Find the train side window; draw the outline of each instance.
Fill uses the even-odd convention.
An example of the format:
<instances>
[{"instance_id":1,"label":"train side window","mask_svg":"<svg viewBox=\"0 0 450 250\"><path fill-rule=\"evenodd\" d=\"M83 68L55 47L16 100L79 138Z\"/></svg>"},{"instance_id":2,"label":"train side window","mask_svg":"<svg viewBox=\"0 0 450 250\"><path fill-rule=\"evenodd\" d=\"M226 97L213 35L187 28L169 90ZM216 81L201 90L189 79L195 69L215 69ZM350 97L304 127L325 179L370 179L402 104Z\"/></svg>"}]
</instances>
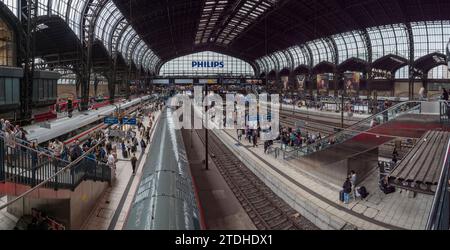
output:
<instances>
[{"instance_id":1,"label":"train side window","mask_svg":"<svg viewBox=\"0 0 450 250\"><path fill-rule=\"evenodd\" d=\"M37 102L39 97L39 95L38 91L39 91L38 81L39 80L35 79L33 81L33 99L32 97L33 102Z\"/></svg>"},{"instance_id":2,"label":"train side window","mask_svg":"<svg viewBox=\"0 0 450 250\"><path fill-rule=\"evenodd\" d=\"M0 78L0 104L3 105L5 104L5 78Z\"/></svg>"},{"instance_id":3,"label":"train side window","mask_svg":"<svg viewBox=\"0 0 450 250\"><path fill-rule=\"evenodd\" d=\"M38 84L39 88L39 101L42 101L44 98L44 84L42 79L39 79L37 80L39 85Z\"/></svg>"},{"instance_id":4,"label":"train side window","mask_svg":"<svg viewBox=\"0 0 450 250\"><path fill-rule=\"evenodd\" d=\"M53 98L53 80L48 80L48 100L52 100Z\"/></svg>"},{"instance_id":5,"label":"train side window","mask_svg":"<svg viewBox=\"0 0 450 250\"><path fill-rule=\"evenodd\" d=\"M14 78L12 79L13 93L13 103L16 104L20 104L20 82L18 78Z\"/></svg>"},{"instance_id":6,"label":"train side window","mask_svg":"<svg viewBox=\"0 0 450 250\"><path fill-rule=\"evenodd\" d=\"M5 102L6 104L10 104L14 103L12 101L13 90L12 85L13 83L11 78L5 78Z\"/></svg>"}]
</instances>

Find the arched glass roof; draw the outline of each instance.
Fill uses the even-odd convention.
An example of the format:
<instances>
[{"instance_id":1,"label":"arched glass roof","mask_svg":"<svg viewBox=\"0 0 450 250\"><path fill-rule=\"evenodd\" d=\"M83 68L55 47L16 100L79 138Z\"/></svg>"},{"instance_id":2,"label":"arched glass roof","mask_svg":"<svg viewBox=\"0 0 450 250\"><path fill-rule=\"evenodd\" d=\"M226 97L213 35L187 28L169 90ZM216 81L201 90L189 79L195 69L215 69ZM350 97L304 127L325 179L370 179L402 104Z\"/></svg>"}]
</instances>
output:
<instances>
[{"instance_id":1,"label":"arched glass roof","mask_svg":"<svg viewBox=\"0 0 450 250\"><path fill-rule=\"evenodd\" d=\"M276 52L260 58L255 61L261 72L267 73L273 70L280 70L285 67L290 59L287 57L293 57L293 64L288 67L292 70L301 65L305 65L313 67L324 61L337 64L340 64L351 58L356 58L370 63L389 55L393 54L409 61L411 56L410 54L412 50L414 54L413 61L435 52L445 54L447 45L450 39L450 20L444 20L442 21L416 22L405 24L396 24L380 26L333 35L325 38L311 41L301 45L292 46L286 50L289 53L284 53ZM429 74L430 77L441 79L447 77L447 67L435 67ZM396 78L409 78L409 69L407 65L397 70L396 74ZM410 26L412 32L407 32ZM409 43L413 41L412 47ZM373 54L368 54L370 50Z\"/></svg>"},{"instance_id":2,"label":"arched glass roof","mask_svg":"<svg viewBox=\"0 0 450 250\"><path fill-rule=\"evenodd\" d=\"M83 13L89 0L38 0L38 16L59 16L64 20L77 36L82 41L81 33L82 29ZM129 63L133 62L137 66L153 72L160 60L129 24L127 29L119 39L118 51ZM95 39L100 40L111 55L116 52L110 50L113 41L112 37L114 33L114 29L118 28L119 22L126 22L125 18L112 0L103 1L101 0L92 0L98 3L90 6L99 6L101 7L96 20L94 31ZM18 0L1 0L17 16L19 15Z\"/></svg>"}]
</instances>

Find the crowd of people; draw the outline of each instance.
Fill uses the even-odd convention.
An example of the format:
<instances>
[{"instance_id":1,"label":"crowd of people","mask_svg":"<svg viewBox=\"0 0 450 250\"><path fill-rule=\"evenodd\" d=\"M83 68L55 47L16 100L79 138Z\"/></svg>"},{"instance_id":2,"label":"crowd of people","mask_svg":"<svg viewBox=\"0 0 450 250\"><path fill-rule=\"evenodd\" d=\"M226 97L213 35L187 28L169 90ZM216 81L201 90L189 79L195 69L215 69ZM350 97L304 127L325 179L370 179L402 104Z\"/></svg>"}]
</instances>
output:
<instances>
[{"instance_id":1,"label":"crowd of people","mask_svg":"<svg viewBox=\"0 0 450 250\"><path fill-rule=\"evenodd\" d=\"M120 148L123 154L123 158L130 159L133 166L133 172L134 174L137 161L136 154L139 150L144 151L149 143L152 129L155 123L155 113L159 110L163 110L163 102L158 102L147 105L141 105L136 112L137 126L117 125L97 130L88 135L87 139L83 142L76 140L69 143L65 143L57 138L49 142L46 147L41 147L34 141L27 140L27 132L19 126L15 126L6 120L0 120L0 130L5 142L6 159L9 166L13 168L13 159L21 151L31 159L31 168L36 169L40 163L49 161L58 168L62 168L75 161L77 161L75 165L72 169L76 172L85 170L90 171L100 165L107 166L115 171L118 160L118 148ZM112 133L113 130L122 131L122 133ZM125 137L120 137L121 134L125 134Z\"/></svg>"},{"instance_id":2,"label":"crowd of people","mask_svg":"<svg viewBox=\"0 0 450 250\"><path fill-rule=\"evenodd\" d=\"M316 133L311 133L307 130L306 133L302 133L302 131L299 127L295 130L291 128L283 127L281 127L280 132L281 150L286 149L289 145L289 147L300 148L313 144L323 139L321 133L315 134Z\"/></svg>"},{"instance_id":3,"label":"crowd of people","mask_svg":"<svg viewBox=\"0 0 450 250\"><path fill-rule=\"evenodd\" d=\"M274 145L275 141L279 141L281 144L281 150L285 150L289 147L294 148L301 148L310 145L314 144L324 138L321 133L314 133L307 131L303 132L300 128L296 129L281 126L279 136L274 140L270 140L264 141L264 152L267 153L270 147ZM254 147L258 147L258 142L261 137L261 133L262 129L259 127L256 129L252 129L247 125L246 128L237 130L237 136L239 143L244 139L250 143ZM335 144L335 139L331 137L326 142L331 145ZM318 145L319 148L322 145Z\"/></svg>"}]
</instances>

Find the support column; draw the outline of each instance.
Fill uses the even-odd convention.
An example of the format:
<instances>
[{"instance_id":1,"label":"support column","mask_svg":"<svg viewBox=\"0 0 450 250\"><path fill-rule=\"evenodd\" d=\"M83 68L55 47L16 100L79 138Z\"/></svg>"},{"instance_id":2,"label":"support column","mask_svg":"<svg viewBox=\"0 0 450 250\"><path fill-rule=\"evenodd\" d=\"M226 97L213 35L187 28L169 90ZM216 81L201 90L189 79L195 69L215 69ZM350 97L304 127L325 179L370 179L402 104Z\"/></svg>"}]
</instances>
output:
<instances>
[{"instance_id":1,"label":"support column","mask_svg":"<svg viewBox=\"0 0 450 250\"><path fill-rule=\"evenodd\" d=\"M334 76L334 97L338 97L339 95L339 81L340 81L342 76L341 73L337 70L336 70L333 72Z\"/></svg>"},{"instance_id":2,"label":"support column","mask_svg":"<svg viewBox=\"0 0 450 250\"><path fill-rule=\"evenodd\" d=\"M311 72L310 70L306 77L306 79L308 83L308 87L310 96L313 97L314 82L315 82L313 78L314 74L313 76L312 70Z\"/></svg>"},{"instance_id":3,"label":"support column","mask_svg":"<svg viewBox=\"0 0 450 250\"><path fill-rule=\"evenodd\" d=\"M24 47L21 57L24 70L24 76L21 81L20 88L21 107L19 120L24 124L30 124L32 117L32 107L33 85L33 78L35 67L34 63L35 45L35 40L34 35L36 27L35 22L37 16L38 4L38 0L18 0L18 9L24 30L24 41L21 41Z\"/></svg>"},{"instance_id":4,"label":"support column","mask_svg":"<svg viewBox=\"0 0 450 250\"><path fill-rule=\"evenodd\" d=\"M428 97L428 85L429 81L428 76L428 72L426 73L422 76L422 84L425 91L424 93L425 97Z\"/></svg>"}]
</instances>

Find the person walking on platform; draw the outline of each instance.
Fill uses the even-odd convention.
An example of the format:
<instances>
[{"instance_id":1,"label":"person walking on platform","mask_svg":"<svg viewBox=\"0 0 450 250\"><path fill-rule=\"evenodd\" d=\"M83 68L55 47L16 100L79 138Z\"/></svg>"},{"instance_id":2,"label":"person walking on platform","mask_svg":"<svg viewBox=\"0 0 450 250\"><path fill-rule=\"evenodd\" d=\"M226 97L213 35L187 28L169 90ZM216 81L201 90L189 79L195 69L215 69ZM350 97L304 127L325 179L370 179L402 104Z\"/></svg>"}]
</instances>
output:
<instances>
[{"instance_id":1,"label":"person walking on platform","mask_svg":"<svg viewBox=\"0 0 450 250\"><path fill-rule=\"evenodd\" d=\"M343 186L344 198L344 202L345 204L349 204L350 199L350 195L352 191L352 184L349 178L347 178Z\"/></svg>"},{"instance_id":2,"label":"person walking on platform","mask_svg":"<svg viewBox=\"0 0 450 250\"><path fill-rule=\"evenodd\" d=\"M151 129L149 126L146 130L145 134L146 142L147 146L150 142L150 135Z\"/></svg>"},{"instance_id":3,"label":"person walking on platform","mask_svg":"<svg viewBox=\"0 0 450 250\"><path fill-rule=\"evenodd\" d=\"M131 159L132 171L133 171L132 175L135 175L136 174L136 170L137 162L136 154L133 154L132 158Z\"/></svg>"},{"instance_id":4,"label":"person walking on platform","mask_svg":"<svg viewBox=\"0 0 450 250\"><path fill-rule=\"evenodd\" d=\"M116 160L112 152L110 152L112 151L108 152L107 165L111 170L112 172L113 170L114 175L112 176L115 176L116 162Z\"/></svg>"},{"instance_id":5,"label":"person walking on platform","mask_svg":"<svg viewBox=\"0 0 450 250\"><path fill-rule=\"evenodd\" d=\"M147 146L147 144L145 142L144 138L142 138L140 144L142 153L143 152L144 152Z\"/></svg>"},{"instance_id":6,"label":"person walking on platform","mask_svg":"<svg viewBox=\"0 0 450 250\"><path fill-rule=\"evenodd\" d=\"M449 94L445 88L443 88L442 100L447 101L449 101Z\"/></svg>"}]
</instances>

